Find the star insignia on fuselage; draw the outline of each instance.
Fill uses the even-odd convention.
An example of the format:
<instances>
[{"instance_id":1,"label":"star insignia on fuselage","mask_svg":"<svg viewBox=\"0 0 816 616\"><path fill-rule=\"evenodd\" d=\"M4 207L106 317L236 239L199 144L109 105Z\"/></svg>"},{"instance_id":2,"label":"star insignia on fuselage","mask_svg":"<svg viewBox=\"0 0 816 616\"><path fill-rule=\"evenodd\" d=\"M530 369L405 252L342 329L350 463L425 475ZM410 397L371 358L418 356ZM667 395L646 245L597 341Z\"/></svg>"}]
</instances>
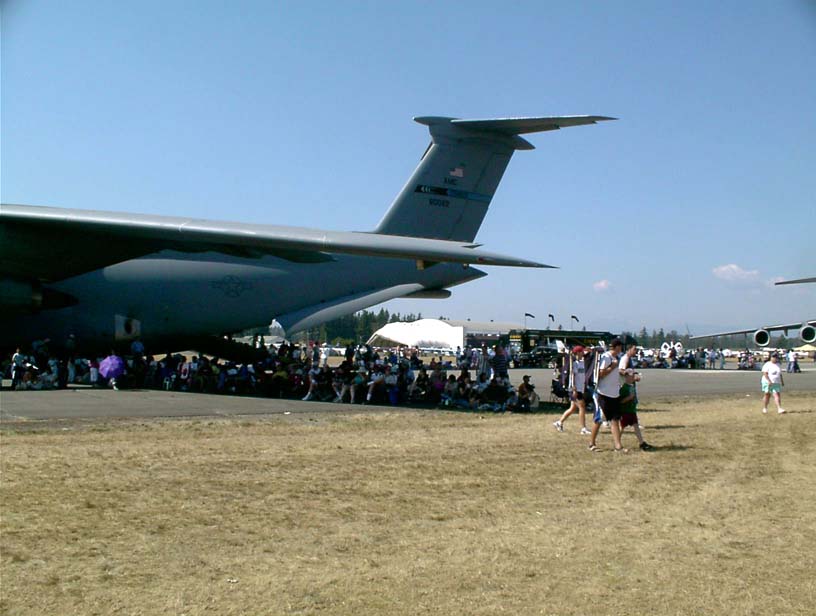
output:
<instances>
[{"instance_id":1,"label":"star insignia on fuselage","mask_svg":"<svg viewBox=\"0 0 816 616\"><path fill-rule=\"evenodd\" d=\"M225 296L233 298L237 298L245 291L251 290L253 286L252 284L244 281L237 276L227 275L220 280L214 281L210 283L213 288L222 290Z\"/></svg>"}]
</instances>

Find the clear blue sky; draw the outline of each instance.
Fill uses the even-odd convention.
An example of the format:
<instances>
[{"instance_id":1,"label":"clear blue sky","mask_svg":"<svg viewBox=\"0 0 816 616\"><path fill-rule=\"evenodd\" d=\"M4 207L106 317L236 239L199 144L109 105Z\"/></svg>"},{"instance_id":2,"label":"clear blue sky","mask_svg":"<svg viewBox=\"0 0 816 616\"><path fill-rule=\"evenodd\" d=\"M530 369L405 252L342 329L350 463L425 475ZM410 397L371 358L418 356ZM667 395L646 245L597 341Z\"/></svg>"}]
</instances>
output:
<instances>
[{"instance_id":1,"label":"clear blue sky","mask_svg":"<svg viewBox=\"0 0 816 616\"><path fill-rule=\"evenodd\" d=\"M175 215L348 230L371 230L416 165L429 140L426 128L410 121L415 115L447 115L466 118L588 114L619 116L619 121L530 136L537 150L515 154L477 239L490 249L561 266L560 270L489 269L488 278L455 289L451 300L390 301L389 310L460 319L519 321L529 311L543 327L550 312L566 325L574 313L590 328L668 328L749 327L816 316L816 285L773 288L769 280L816 275L814 224L816 217L816 3L804 1L648 2L317 2L69 2L7 0L2 3L2 202Z\"/></svg>"}]
</instances>

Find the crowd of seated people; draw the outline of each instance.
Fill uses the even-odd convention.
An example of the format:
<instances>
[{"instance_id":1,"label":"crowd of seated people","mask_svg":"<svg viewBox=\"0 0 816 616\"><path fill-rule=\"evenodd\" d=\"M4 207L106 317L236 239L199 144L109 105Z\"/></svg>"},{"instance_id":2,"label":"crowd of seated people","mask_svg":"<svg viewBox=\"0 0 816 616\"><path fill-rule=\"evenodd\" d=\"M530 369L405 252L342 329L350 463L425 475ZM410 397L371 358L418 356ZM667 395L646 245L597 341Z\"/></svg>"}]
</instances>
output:
<instances>
[{"instance_id":1,"label":"crowd of seated people","mask_svg":"<svg viewBox=\"0 0 816 616\"><path fill-rule=\"evenodd\" d=\"M271 347L261 361L240 363L202 356L185 357L179 354L151 355L145 353L143 345L137 341L123 357L126 372L116 379L117 387L222 394L248 395L355 404L415 405L500 412L529 410L538 401L533 387L526 378L517 390L510 382L501 350L497 354L485 348L460 350L451 363L432 358L429 364L422 361L417 348L378 350L366 345L347 347L339 365L333 368L328 365L328 353L316 343L306 346L284 343L277 348ZM15 389L63 388L70 384L84 384L99 387L108 387L111 381L99 372L103 358L85 359L72 356L59 359L48 353L47 342L34 345L30 353L23 354L19 349L12 358L8 371Z\"/></svg>"}]
</instances>

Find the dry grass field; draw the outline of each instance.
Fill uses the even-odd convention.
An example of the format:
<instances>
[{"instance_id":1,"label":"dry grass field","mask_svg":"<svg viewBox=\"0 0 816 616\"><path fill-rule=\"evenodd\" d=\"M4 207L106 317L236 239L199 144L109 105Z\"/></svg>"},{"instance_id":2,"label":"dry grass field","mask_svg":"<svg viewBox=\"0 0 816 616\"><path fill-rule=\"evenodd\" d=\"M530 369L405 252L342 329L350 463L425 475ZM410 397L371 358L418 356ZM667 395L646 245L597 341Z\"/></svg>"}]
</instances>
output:
<instances>
[{"instance_id":1,"label":"dry grass field","mask_svg":"<svg viewBox=\"0 0 816 616\"><path fill-rule=\"evenodd\" d=\"M613 453L609 434L598 439L605 450L591 454L571 419L564 434L554 432L549 414L499 416L435 411L270 416L246 418L3 424L1 438L0 614L141 614L813 614L816 609L816 451L813 438L816 398L812 393L786 396L787 416L759 414L756 396L645 401L641 419L656 452Z\"/></svg>"}]
</instances>

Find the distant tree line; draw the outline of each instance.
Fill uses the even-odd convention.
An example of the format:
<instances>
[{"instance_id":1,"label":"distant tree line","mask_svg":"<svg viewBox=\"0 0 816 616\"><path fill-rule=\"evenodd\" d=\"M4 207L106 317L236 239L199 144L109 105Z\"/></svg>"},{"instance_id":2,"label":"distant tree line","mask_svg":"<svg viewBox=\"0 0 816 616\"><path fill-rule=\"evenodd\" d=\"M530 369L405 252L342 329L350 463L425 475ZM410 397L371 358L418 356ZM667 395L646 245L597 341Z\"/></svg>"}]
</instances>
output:
<instances>
[{"instance_id":1,"label":"distant tree line","mask_svg":"<svg viewBox=\"0 0 816 616\"><path fill-rule=\"evenodd\" d=\"M408 314L392 313L382 307L379 311L372 311L364 310L323 324L316 328L295 335L295 341L317 340L322 343L326 342L335 345L341 345L365 343L373 333L388 323L399 322L410 322L424 318L421 314L406 313Z\"/></svg>"},{"instance_id":2,"label":"distant tree line","mask_svg":"<svg viewBox=\"0 0 816 616\"><path fill-rule=\"evenodd\" d=\"M314 340L339 346L355 343L365 343L373 333L388 323L399 322L410 322L424 318L422 314L408 314L392 313L382 307L379 311L363 310L323 324L318 327L296 334L293 340L300 343ZM697 340L691 341L689 333L681 334L673 329L667 332L664 328L648 330L644 325L638 332L621 331L621 338L635 339L638 345L648 348L658 348L665 342L681 342L684 348L709 347L738 349L755 347L751 334ZM776 348L790 348L800 345L797 335L789 338L781 334L772 336L770 346ZM448 320L440 315L440 320Z\"/></svg>"}]
</instances>

